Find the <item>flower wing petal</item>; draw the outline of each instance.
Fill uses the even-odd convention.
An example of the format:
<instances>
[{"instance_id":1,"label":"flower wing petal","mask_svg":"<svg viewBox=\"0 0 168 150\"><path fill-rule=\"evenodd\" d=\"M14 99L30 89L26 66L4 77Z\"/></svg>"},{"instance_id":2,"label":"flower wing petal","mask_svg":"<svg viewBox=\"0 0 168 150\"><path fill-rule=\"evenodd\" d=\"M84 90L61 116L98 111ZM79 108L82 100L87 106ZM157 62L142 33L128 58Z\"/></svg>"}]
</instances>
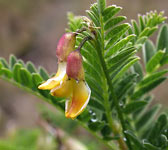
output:
<instances>
[{"instance_id":1,"label":"flower wing petal","mask_svg":"<svg viewBox=\"0 0 168 150\"><path fill-rule=\"evenodd\" d=\"M67 80L68 78L68 77L66 73L66 63L64 62L60 63L58 65L58 70L55 76L49 79L38 87L39 89L46 90L50 90L62 84L64 80Z\"/></svg>"},{"instance_id":2,"label":"flower wing petal","mask_svg":"<svg viewBox=\"0 0 168 150\"><path fill-rule=\"evenodd\" d=\"M89 101L91 93L91 91L89 87L85 81L80 81L78 82L74 81L73 84L73 94L72 99L68 100L67 99L66 105L65 116L68 118L74 119L80 114L81 114L86 107Z\"/></svg>"},{"instance_id":3,"label":"flower wing petal","mask_svg":"<svg viewBox=\"0 0 168 150\"><path fill-rule=\"evenodd\" d=\"M65 81L60 85L55 88L52 89L50 93L51 93L52 96L60 97L64 97L68 98L72 96L73 88L73 84L72 80L67 80Z\"/></svg>"}]
</instances>

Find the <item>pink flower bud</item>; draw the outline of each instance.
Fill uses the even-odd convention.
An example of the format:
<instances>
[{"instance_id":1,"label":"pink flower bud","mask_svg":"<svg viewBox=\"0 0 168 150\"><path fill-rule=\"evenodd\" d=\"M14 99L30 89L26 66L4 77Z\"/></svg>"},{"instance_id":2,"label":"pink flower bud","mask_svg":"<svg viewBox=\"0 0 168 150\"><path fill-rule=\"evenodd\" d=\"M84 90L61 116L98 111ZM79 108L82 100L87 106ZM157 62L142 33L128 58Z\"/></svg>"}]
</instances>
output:
<instances>
[{"instance_id":1,"label":"pink flower bud","mask_svg":"<svg viewBox=\"0 0 168 150\"><path fill-rule=\"evenodd\" d=\"M73 51L75 47L76 37L76 33L65 33L61 38L58 43L56 51L56 54L59 61L66 61L69 54L69 53Z\"/></svg>"},{"instance_id":2,"label":"pink flower bud","mask_svg":"<svg viewBox=\"0 0 168 150\"><path fill-rule=\"evenodd\" d=\"M82 57L79 50L74 50L76 51L71 52L68 57L67 60L67 65L66 72L68 76L68 77L78 80L84 80L84 71L82 62L82 60L83 62Z\"/></svg>"}]
</instances>

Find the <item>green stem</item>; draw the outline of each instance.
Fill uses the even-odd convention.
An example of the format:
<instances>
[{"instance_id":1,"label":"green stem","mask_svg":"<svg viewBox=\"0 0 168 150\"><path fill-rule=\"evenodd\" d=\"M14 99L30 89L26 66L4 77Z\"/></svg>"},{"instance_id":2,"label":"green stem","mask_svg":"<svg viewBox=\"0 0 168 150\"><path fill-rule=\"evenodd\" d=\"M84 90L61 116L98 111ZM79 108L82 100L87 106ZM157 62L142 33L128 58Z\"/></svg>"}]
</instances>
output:
<instances>
[{"instance_id":1,"label":"green stem","mask_svg":"<svg viewBox=\"0 0 168 150\"><path fill-rule=\"evenodd\" d=\"M125 133L124 131L128 130L127 129L125 123L124 118L122 114L121 109L119 105L119 104L116 94L115 94L111 79L110 79L106 66L102 67L104 68L105 73L109 87L110 91L111 91L111 95L115 105L118 115L119 118L122 126L123 132L123 133L125 136L127 145L129 148L131 150L131 144L128 137Z\"/></svg>"},{"instance_id":2,"label":"green stem","mask_svg":"<svg viewBox=\"0 0 168 150\"><path fill-rule=\"evenodd\" d=\"M123 130L123 131L127 130L126 129L123 117L118 102L116 95L115 95L113 87L111 83L111 80L108 73L105 62L102 56L101 49L98 48L100 47L97 47L98 53L102 66L105 76L107 80L108 85L111 92L112 99L113 99L118 113L119 119L120 119ZM106 116L110 126L116 136L120 134L120 131L115 123L112 118L111 110L110 106L111 106L108 98L106 98L108 97L104 98L104 103L106 111ZM124 141L122 137L120 137L120 139L118 141L119 145L121 149L122 150L127 150L127 148ZM123 133L125 136L127 140L126 142L127 142L128 147L131 147L129 140L126 134L123 132Z\"/></svg>"},{"instance_id":3,"label":"green stem","mask_svg":"<svg viewBox=\"0 0 168 150\"><path fill-rule=\"evenodd\" d=\"M1 79L8 82L17 87L27 92L32 94L33 95L37 96L38 98L42 99L47 102L51 104L53 103L47 98L41 95L37 92L31 90L31 89L21 85L14 81L10 79L6 78L2 76L0 78ZM89 132L92 134L100 141L110 149L113 150L117 150L116 146L115 145L112 141L111 144L108 142L104 140L97 134L88 128L85 124L78 120L76 120L79 124ZM54 107L56 107L60 112L64 113L64 110L59 107L60 106L54 105Z\"/></svg>"},{"instance_id":4,"label":"green stem","mask_svg":"<svg viewBox=\"0 0 168 150\"><path fill-rule=\"evenodd\" d=\"M120 120L122 127L124 136L125 136L127 145L129 148L131 150L131 145L130 141L128 137L125 133L124 131L126 131L127 130L122 112L120 107L119 104L116 94L115 94L111 79L110 78L106 65L106 64L103 57L104 53L104 29L103 18L101 13L99 13L99 17L100 21L101 29L100 28L101 34L101 44L98 46L96 43L97 49L97 50L102 66L105 76L106 77L109 88L110 92L111 90L111 95L117 110L118 116ZM105 98L105 104L106 114L109 124L113 131L115 135L121 134L120 133L120 132L113 120L112 117L110 105L109 99L107 98ZM127 148L124 141L122 137L118 140L119 145L122 150L127 150Z\"/></svg>"}]
</instances>

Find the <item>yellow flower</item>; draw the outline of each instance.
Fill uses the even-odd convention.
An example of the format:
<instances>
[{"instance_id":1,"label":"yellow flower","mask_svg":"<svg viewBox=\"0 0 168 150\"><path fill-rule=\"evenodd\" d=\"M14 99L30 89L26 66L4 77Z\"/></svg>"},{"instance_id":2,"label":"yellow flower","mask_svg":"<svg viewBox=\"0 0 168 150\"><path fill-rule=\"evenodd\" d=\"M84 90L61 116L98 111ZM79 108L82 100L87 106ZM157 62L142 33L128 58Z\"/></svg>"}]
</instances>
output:
<instances>
[{"instance_id":1,"label":"yellow flower","mask_svg":"<svg viewBox=\"0 0 168 150\"><path fill-rule=\"evenodd\" d=\"M38 87L39 89L46 90L50 90L62 84L63 82L64 81L68 79L67 75L66 74L66 62L61 62L63 63L59 63L58 66L58 70L55 76L50 79L49 79Z\"/></svg>"},{"instance_id":2,"label":"yellow flower","mask_svg":"<svg viewBox=\"0 0 168 150\"><path fill-rule=\"evenodd\" d=\"M59 63L58 68L58 70L56 74L53 78L49 79L38 87L40 89L47 90L51 90L51 95L58 97L64 97L67 99L65 105L65 116L68 118L74 119L80 114L81 114L86 107L89 101L91 93L91 91L89 87L85 81L83 80L78 81L72 78L68 78L67 74L66 73L66 62L62 62L64 63Z\"/></svg>"},{"instance_id":3,"label":"yellow flower","mask_svg":"<svg viewBox=\"0 0 168 150\"><path fill-rule=\"evenodd\" d=\"M57 97L66 98L65 109L65 116L68 118L74 119L80 114L81 114L86 107L89 101L91 93L91 91L84 79L84 70L82 62L82 57L80 53L80 50L81 46L76 50L74 51L75 44L76 38L76 33L65 33L61 38L57 46L56 55L58 59L58 70L55 76L49 79L45 82L41 84L38 88L42 90L50 90L51 95ZM86 42L86 38L82 43L82 45Z\"/></svg>"}]
</instances>

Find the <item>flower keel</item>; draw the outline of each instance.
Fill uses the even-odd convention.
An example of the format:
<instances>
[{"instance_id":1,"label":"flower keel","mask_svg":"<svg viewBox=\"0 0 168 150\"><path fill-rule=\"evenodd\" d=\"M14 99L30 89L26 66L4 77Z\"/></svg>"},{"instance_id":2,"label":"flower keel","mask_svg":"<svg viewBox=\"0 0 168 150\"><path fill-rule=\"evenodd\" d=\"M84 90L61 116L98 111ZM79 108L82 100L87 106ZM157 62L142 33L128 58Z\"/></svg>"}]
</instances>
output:
<instances>
[{"instance_id":1,"label":"flower keel","mask_svg":"<svg viewBox=\"0 0 168 150\"><path fill-rule=\"evenodd\" d=\"M52 96L61 97L69 98L72 97L73 89L73 84L71 80L68 79L65 81L64 82L62 85L58 86L57 87L52 89L50 93L51 93Z\"/></svg>"},{"instance_id":2,"label":"flower keel","mask_svg":"<svg viewBox=\"0 0 168 150\"><path fill-rule=\"evenodd\" d=\"M73 95L71 99L69 100L67 100L66 105L65 116L68 118L75 119L78 115L82 113L86 107L89 101L91 93L91 91L89 87L85 81L80 81L78 82L74 80L73 83Z\"/></svg>"}]
</instances>

